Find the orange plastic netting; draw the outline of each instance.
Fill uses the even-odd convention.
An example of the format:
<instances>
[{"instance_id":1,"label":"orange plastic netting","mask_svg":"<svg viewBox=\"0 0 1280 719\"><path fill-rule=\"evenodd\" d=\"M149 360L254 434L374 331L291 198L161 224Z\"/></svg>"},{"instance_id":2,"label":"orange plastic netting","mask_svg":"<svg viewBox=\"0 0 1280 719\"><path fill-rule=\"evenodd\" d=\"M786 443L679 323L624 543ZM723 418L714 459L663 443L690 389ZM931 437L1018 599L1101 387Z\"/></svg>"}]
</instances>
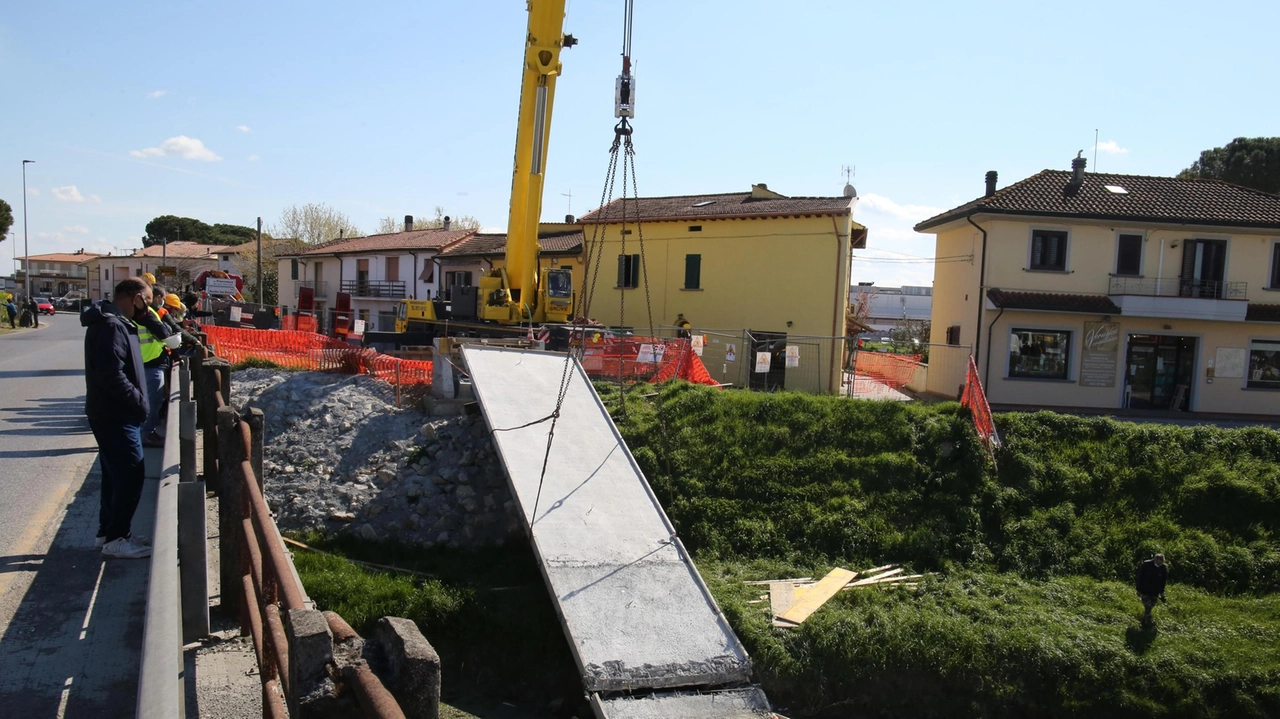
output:
<instances>
[{"instance_id":1,"label":"orange plastic netting","mask_svg":"<svg viewBox=\"0 0 1280 719\"><path fill-rule=\"evenodd\" d=\"M961 405L970 408L976 431L990 455L999 443L999 438L995 428L991 410L980 380L974 359L971 355L961 400Z\"/></svg>"},{"instance_id":2,"label":"orange plastic netting","mask_svg":"<svg viewBox=\"0 0 1280 719\"><path fill-rule=\"evenodd\" d=\"M334 371L352 374L367 374L394 384L407 385L431 385L432 361L398 359L312 332L292 330L264 331L205 325L204 329L218 356L235 363L251 359L265 360L292 370Z\"/></svg>"},{"instance_id":3,"label":"orange plastic netting","mask_svg":"<svg viewBox=\"0 0 1280 719\"><path fill-rule=\"evenodd\" d=\"M693 383L709 385L719 385L710 375L699 357L692 349L688 339L674 339L628 337L624 338L609 338L597 343L590 343L584 348L581 362L588 375L601 378L615 378L622 377L624 381L638 381L661 382L677 377Z\"/></svg>"},{"instance_id":4,"label":"orange plastic netting","mask_svg":"<svg viewBox=\"0 0 1280 719\"><path fill-rule=\"evenodd\" d=\"M912 380L916 371L921 365L921 355L905 355L864 351L857 352L855 363L855 376L871 378L895 389L901 389Z\"/></svg>"}]
</instances>

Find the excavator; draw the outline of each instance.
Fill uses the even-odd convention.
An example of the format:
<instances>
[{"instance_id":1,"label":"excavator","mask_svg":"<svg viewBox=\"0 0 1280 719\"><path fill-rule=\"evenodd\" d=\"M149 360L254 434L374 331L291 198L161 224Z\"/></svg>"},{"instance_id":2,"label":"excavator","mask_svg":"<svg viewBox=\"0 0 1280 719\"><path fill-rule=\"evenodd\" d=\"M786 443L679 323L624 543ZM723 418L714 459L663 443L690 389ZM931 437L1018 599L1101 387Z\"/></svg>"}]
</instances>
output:
<instances>
[{"instance_id":1,"label":"excavator","mask_svg":"<svg viewBox=\"0 0 1280 719\"><path fill-rule=\"evenodd\" d=\"M525 325L560 324L568 321L573 309L574 292L572 273L568 269L540 266L538 232L544 187L544 177L556 83L562 72L561 51L577 44L577 38L563 32L566 0L527 0L528 20L505 255L506 264L480 277L475 291L449 293L453 298L448 314L457 321L450 321L448 330L483 336L491 329ZM368 333L366 344L424 344L443 331L444 302L428 300L404 300L397 307L396 333ZM475 307L460 305L475 302Z\"/></svg>"}]
</instances>

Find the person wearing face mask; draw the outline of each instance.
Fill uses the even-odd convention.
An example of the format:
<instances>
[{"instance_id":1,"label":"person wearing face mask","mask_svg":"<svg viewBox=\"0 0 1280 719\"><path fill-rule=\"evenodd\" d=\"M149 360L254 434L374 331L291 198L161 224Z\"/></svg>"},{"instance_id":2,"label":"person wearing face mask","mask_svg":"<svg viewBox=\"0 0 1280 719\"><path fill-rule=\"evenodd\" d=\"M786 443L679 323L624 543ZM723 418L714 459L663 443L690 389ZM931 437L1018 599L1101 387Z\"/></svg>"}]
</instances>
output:
<instances>
[{"instance_id":1,"label":"person wearing face mask","mask_svg":"<svg viewBox=\"0 0 1280 719\"><path fill-rule=\"evenodd\" d=\"M131 522L140 498L144 482L144 460L141 429L150 408L137 324L131 319L145 311L151 299L152 289L140 278L128 278L115 285L113 299L93 304L81 314L81 322L85 329L86 414L99 449L99 460L102 478L98 529L96 544L107 558L146 558L152 553L146 539L131 535Z\"/></svg>"},{"instance_id":2,"label":"person wearing face mask","mask_svg":"<svg viewBox=\"0 0 1280 719\"><path fill-rule=\"evenodd\" d=\"M164 439L154 431L160 420L161 408L167 395L163 390L165 378L169 365L169 357L164 340L173 333L163 322L156 310L155 292L157 288L163 293L163 287L157 285L151 287L147 304L134 315L133 319L139 326L139 340L146 377L150 409L147 419L142 428L142 442L145 447L163 447ZM164 294L158 297L163 302Z\"/></svg>"}]
</instances>

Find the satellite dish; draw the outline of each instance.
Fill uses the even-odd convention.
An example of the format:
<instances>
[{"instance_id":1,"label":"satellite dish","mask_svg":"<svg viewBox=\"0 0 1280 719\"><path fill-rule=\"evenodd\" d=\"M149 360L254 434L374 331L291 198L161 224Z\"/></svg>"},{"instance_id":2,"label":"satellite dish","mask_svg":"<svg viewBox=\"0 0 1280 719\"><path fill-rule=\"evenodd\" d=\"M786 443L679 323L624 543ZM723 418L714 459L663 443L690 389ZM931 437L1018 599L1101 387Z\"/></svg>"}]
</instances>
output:
<instances>
[{"instance_id":1,"label":"satellite dish","mask_svg":"<svg viewBox=\"0 0 1280 719\"><path fill-rule=\"evenodd\" d=\"M856 198L857 194L856 190L853 185L847 183L844 188L843 192L843 196L847 198Z\"/></svg>"}]
</instances>

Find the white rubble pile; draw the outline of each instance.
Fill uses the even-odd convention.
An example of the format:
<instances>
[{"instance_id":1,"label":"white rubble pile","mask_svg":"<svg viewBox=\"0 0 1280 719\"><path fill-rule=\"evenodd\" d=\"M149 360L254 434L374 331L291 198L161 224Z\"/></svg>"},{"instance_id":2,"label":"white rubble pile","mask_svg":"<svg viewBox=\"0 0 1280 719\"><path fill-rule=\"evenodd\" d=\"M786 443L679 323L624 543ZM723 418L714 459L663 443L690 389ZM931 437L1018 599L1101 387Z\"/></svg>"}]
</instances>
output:
<instances>
[{"instance_id":1,"label":"white rubble pile","mask_svg":"<svg viewBox=\"0 0 1280 719\"><path fill-rule=\"evenodd\" d=\"M395 408L394 389L372 378L328 373L248 369L233 374L232 403L240 412L254 406L265 415L264 468L267 499L282 530L319 529L353 534L367 540L391 539L424 547L442 546L469 548L502 544L520 533L516 510L483 419L479 414L430 419L417 407Z\"/></svg>"}]
</instances>

